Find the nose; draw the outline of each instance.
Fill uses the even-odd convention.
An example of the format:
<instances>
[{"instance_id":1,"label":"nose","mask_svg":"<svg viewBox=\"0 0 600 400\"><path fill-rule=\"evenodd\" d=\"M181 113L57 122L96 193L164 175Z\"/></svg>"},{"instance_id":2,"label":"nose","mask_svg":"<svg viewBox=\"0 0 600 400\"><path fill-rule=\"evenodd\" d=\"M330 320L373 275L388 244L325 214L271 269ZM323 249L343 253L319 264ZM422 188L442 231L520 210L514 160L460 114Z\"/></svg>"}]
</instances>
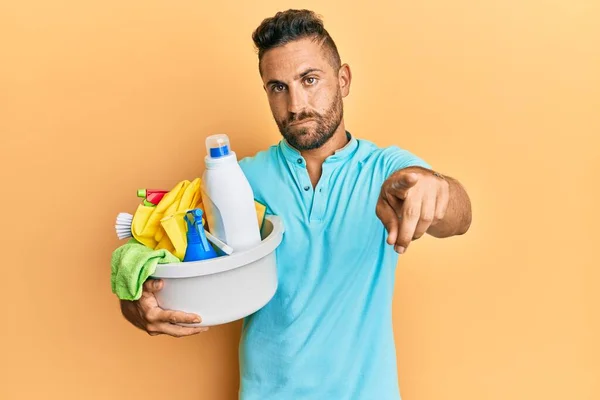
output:
<instances>
[{"instance_id":1,"label":"nose","mask_svg":"<svg viewBox=\"0 0 600 400\"><path fill-rule=\"evenodd\" d=\"M289 93L288 106L288 112L295 114L297 114L304 110L306 107L307 100L305 91L298 87L297 88L294 84L294 88L290 87L288 93Z\"/></svg>"}]
</instances>

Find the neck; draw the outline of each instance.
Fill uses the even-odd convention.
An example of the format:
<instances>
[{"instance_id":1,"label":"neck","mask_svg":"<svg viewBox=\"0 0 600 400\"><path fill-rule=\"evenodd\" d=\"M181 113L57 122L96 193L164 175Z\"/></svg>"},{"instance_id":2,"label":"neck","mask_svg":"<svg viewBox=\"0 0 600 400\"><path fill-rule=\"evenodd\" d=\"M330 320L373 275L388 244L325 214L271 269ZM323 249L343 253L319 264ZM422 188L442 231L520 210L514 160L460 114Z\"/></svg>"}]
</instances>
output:
<instances>
[{"instance_id":1,"label":"neck","mask_svg":"<svg viewBox=\"0 0 600 400\"><path fill-rule=\"evenodd\" d=\"M342 119L340 124L334 133L334 134L324 145L319 148L311 150L301 151L301 155L304 157L311 182L314 188L319 181L322 171L322 165L326 158L334 154L338 150L344 147L348 142L344 123Z\"/></svg>"}]
</instances>

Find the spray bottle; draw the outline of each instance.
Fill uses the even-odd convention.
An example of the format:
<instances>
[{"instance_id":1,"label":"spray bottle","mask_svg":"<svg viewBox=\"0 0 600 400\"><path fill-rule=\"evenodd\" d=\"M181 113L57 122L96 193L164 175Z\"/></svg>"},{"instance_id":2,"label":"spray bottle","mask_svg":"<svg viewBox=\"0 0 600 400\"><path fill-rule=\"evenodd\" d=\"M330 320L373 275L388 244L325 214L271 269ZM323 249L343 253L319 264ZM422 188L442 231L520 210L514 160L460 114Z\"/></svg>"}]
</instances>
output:
<instances>
[{"instance_id":1,"label":"spray bottle","mask_svg":"<svg viewBox=\"0 0 600 400\"><path fill-rule=\"evenodd\" d=\"M203 260L217 257L215 249L208 243L202 223L202 217L203 213L201 209L194 209L187 212L184 217L187 224L187 246L185 255L183 261L186 262Z\"/></svg>"},{"instance_id":2,"label":"spray bottle","mask_svg":"<svg viewBox=\"0 0 600 400\"><path fill-rule=\"evenodd\" d=\"M158 190L138 189L137 192L137 197L144 198L143 203L145 206L149 206L151 207L156 206L169 191L162 190Z\"/></svg>"}]
</instances>

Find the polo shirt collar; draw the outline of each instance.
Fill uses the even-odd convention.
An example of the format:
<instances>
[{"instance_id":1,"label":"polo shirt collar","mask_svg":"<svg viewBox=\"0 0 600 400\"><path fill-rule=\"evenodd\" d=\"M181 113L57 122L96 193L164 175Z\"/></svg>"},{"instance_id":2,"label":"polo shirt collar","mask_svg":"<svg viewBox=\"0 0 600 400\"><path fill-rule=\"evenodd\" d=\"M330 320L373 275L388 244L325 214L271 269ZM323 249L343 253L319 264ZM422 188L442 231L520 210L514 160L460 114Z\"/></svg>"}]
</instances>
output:
<instances>
[{"instance_id":1,"label":"polo shirt collar","mask_svg":"<svg viewBox=\"0 0 600 400\"><path fill-rule=\"evenodd\" d=\"M347 160L355 153L358 146L358 141L349 133L351 132L346 131L346 134L349 140L347 144L343 148L339 149L332 155L328 157L325 161L325 163L333 163ZM300 152L292 146L284 138L280 142L279 146L285 158L290 162L295 163L299 160L304 160Z\"/></svg>"}]
</instances>

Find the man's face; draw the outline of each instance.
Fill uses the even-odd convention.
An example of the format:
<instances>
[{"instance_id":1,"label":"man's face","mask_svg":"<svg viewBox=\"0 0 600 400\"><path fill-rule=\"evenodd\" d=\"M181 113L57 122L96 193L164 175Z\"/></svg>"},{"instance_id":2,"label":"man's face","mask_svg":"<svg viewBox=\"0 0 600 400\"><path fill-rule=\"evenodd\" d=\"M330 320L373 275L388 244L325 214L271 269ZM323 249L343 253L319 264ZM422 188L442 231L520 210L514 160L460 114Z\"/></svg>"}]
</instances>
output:
<instances>
[{"instance_id":1,"label":"man's face","mask_svg":"<svg viewBox=\"0 0 600 400\"><path fill-rule=\"evenodd\" d=\"M347 96L347 90L341 91L338 71L334 69L327 58L328 54L318 43L308 39L301 39L267 51L261 61L262 78L273 116L283 137L297 150L312 150L320 147L331 138L342 121L343 113L342 97Z\"/></svg>"}]
</instances>

